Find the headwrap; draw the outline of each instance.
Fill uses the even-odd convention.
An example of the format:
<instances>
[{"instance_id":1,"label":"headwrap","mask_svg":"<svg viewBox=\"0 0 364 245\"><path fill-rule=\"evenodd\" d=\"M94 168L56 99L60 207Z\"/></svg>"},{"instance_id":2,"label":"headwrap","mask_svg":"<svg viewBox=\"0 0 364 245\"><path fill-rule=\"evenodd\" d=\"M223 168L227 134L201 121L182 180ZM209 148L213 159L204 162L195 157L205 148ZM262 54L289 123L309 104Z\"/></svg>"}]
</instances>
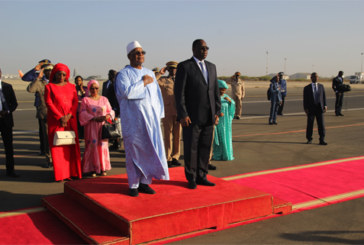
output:
<instances>
[{"instance_id":1,"label":"headwrap","mask_svg":"<svg viewBox=\"0 0 364 245\"><path fill-rule=\"evenodd\" d=\"M222 80L218 80L218 86L219 88L223 88L228 89L228 86L226 82Z\"/></svg>"},{"instance_id":2,"label":"headwrap","mask_svg":"<svg viewBox=\"0 0 364 245\"><path fill-rule=\"evenodd\" d=\"M128 44L126 50L127 48L127 55L133 50L136 48L142 48L142 47L138 41L134 41Z\"/></svg>"},{"instance_id":3,"label":"headwrap","mask_svg":"<svg viewBox=\"0 0 364 245\"><path fill-rule=\"evenodd\" d=\"M69 82L70 72L70 71L67 65L61 63L57 63L53 68L50 76L49 82L52 83L53 83L55 74L60 71L64 71L66 74L66 81Z\"/></svg>"},{"instance_id":4,"label":"headwrap","mask_svg":"<svg viewBox=\"0 0 364 245\"><path fill-rule=\"evenodd\" d=\"M98 88L99 86L99 82L95 80L90 80L87 84L88 91L90 91L90 89L92 85L93 84L97 84Z\"/></svg>"}]
</instances>

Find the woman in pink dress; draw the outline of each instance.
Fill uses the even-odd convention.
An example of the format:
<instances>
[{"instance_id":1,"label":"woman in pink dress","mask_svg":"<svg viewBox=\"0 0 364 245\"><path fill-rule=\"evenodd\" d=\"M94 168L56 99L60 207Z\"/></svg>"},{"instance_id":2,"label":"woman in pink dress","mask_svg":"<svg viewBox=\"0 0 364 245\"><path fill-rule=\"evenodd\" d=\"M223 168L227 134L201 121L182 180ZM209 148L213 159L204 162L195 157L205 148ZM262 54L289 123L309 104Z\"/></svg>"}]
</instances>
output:
<instances>
[{"instance_id":1,"label":"woman in pink dress","mask_svg":"<svg viewBox=\"0 0 364 245\"><path fill-rule=\"evenodd\" d=\"M45 92L44 96L47 107L48 139L53 161L55 180L58 181L68 180L72 177L78 178L82 178L80 150L79 144L77 126L77 118L78 98L74 84L69 83L70 70L66 65L59 63L54 66L50 76L49 82L45 87ZM75 144L71 145L61 145L59 146L53 145L54 136L56 131L74 131L76 135Z\"/></svg>"},{"instance_id":2,"label":"woman in pink dress","mask_svg":"<svg viewBox=\"0 0 364 245\"><path fill-rule=\"evenodd\" d=\"M107 171L111 169L108 143L108 139L101 139L101 133L102 125L108 120L115 117L115 114L107 98L98 94L99 88L99 83L95 80L90 80L87 85L90 95L89 97L83 97L81 105L79 115L80 124L84 127L85 149L84 156L82 160L82 173L90 173L94 178L98 174L105 176Z\"/></svg>"}]
</instances>

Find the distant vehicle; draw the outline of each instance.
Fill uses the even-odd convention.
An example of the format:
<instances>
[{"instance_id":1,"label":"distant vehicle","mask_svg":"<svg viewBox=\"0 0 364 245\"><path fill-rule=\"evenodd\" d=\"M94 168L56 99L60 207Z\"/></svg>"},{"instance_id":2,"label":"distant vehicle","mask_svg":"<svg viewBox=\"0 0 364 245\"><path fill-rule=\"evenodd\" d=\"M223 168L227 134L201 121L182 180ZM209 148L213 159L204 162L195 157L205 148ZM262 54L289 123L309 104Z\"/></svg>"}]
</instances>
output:
<instances>
[{"instance_id":1,"label":"distant vehicle","mask_svg":"<svg viewBox=\"0 0 364 245\"><path fill-rule=\"evenodd\" d=\"M362 72L356 72L355 74L358 78L358 83L364 83L364 73Z\"/></svg>"},{"instance_id":2,"label":"distant vehicle","mask_svg":"<svg viewBox=\"0 0 364 245\"><path fill-rule=\"evenodd\" d=\"M348 76L344 78L349 81L350 84L358 84L360 80L359 77L360 76L354 75L350 75L352 76Z\"/></svg>"},{"instance_id":3,"label":"distant vehicle","mask_svg":"<svg viewBox=\"0 0 364 245\"><path fill-rule=\"evenodd\" d=\"M93 75L88 77L84 80L98 80L102 79L101 75Z\"/></svg>"}]
</instances>

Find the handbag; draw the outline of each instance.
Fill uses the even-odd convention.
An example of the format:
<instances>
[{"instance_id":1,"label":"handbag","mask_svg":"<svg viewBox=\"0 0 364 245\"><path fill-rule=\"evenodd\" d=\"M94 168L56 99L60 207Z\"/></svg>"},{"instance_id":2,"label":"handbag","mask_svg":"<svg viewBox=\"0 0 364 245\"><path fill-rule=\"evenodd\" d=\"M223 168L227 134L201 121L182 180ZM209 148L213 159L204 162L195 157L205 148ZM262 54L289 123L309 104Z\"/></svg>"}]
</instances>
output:
<instances>
[{"instance_id":1,"label":"handbag","mask_svg":"<svg viewBox=\"0 0 364 245\"><path fill-rule=\"evenodd\" d=\"M76 143L75 141L76 135L74 131L56 131L54 135L53 144L53 145L57 146L66 145L72 145Z\"/></svg>"},{"instance_id":2,"label":"handbag","mask_svg":"<svg viewBox=\"0 0 364 245\"><path fill-rule=\"evenodd\" d=\"M116 139L120 137L121 137L121 133L118 127L117 128L117 124L114 120L110 123L109 121L106 121L104 125L102 127L102 139Z\"/></svg>"}]
</instances>

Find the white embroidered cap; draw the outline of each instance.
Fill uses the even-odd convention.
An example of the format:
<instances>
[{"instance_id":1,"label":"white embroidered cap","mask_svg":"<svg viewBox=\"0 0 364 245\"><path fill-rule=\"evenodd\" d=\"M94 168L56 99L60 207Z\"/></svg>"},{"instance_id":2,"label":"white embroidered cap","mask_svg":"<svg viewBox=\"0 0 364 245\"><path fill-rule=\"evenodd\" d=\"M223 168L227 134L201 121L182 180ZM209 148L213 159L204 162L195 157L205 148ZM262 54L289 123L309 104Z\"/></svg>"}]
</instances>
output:
<instances>
[{"instance_id":1,"label":"white embroidered cap","mask_svg":"<svg viewBox=\"0 0 364 245\"><path fill-rule=\"evenodd\" d=\"M128 54L133 50L136 48L142 48L142 47L138 41L134 41L128 44L126 50L127 48L127 54Z\"/></svg>"}]
</instances>

